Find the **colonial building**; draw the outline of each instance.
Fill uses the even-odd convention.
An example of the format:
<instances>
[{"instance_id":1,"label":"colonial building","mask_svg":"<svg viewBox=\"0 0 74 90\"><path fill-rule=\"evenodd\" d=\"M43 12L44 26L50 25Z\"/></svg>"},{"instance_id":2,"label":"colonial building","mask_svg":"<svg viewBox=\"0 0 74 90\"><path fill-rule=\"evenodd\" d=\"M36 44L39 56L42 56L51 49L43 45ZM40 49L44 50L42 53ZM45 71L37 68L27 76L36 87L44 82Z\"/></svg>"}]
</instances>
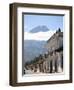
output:
<instances>
[{"instance_id":1,"label":"colonial building","mask_svg":"<svg viewBox=\"0 0 74 90\"><path fill-rule=\"evenodd\" d=\"M46 48L48 48L49 52L51 52L58 49L62 48L63 50L63 32L61 32L60 28L55 32L57 33L53 33L55 34L47 41Z\"/></svg>"},{"instance_id":2,"label":"colonial building","mask_svg":"<svg viewBox=\"0 0 74 90\"><path fill-rule=\"evenodd\" d=\"M29 71L30 70L35 73L37 72L40 73L38 72L47 73L62 72L63 70L63 32L61 32L60 28L56 31L57 32L53 34L55 35L51 36L51 37L47 42L45 48L49 49L48 50L48 52L46 54L42 55L41 54L38 58L37 56L37 60L27 65L26 65L25 69L26 67Z\"/></svg>"},{"instance_id":3,"label":"colonial building","mask_svg":"<svg viewBox=\"0 0 74 90\"><path fill-rule=\"evenodd\" d=\"M55 32L57 33L53 33L55 34L47 41L46 48L48 49L49 53L53 53L50 55L52 56L52 60L50 62L51 66L50 67L50 72L61 72L63 69L63 32L61 32L60 28Z\"/></svg>"}]
</instances>

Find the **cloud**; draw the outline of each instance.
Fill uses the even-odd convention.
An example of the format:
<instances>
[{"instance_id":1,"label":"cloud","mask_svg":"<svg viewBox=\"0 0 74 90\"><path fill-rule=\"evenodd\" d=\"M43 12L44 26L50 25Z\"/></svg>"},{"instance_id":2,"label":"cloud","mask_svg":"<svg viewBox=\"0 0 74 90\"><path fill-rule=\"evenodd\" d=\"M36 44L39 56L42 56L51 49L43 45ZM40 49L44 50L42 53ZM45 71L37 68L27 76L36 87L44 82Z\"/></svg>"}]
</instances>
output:
<instances>
[{"instance_id":1,"label":"cloud","mask_svg":"<svg viewBox=\"0 0 74 90\"><path fill-rule=\"evenodd\" d=\"M24 40L41 40L42 42L42 40L46 41L57 31L55 30L49 30L51 31L44 32L32 33L28 32L24 32Z\"/></svg>"}]
</instances>

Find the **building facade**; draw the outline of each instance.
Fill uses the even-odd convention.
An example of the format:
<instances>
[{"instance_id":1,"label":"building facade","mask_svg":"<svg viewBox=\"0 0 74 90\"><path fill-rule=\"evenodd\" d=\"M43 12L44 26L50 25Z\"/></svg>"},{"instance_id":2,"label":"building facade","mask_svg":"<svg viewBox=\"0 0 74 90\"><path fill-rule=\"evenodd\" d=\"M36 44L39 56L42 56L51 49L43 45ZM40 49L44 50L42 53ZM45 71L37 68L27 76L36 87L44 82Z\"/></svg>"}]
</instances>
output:
<instances>
[{"instance_id":1,"label":"building facade","mask_svg":"<svg viewBox=\"0 0 74 90\"><path fill-rule=\"evenodd\" d=\"M47 47L48 53L47 51L44 55L40 55L40 56L36 58L38 59L33 62L25 66L27 67L24 68L28 68L27 69L32 71L34 73L41 73L39 72L44 73L53 73L57 72L55 73L63 72L63 32L61 32L60 28L56 31L57 32L53 34L55 35L51 36L51 37L47 42L45 46L46 49Z\"/></svg>"}]
</instances>

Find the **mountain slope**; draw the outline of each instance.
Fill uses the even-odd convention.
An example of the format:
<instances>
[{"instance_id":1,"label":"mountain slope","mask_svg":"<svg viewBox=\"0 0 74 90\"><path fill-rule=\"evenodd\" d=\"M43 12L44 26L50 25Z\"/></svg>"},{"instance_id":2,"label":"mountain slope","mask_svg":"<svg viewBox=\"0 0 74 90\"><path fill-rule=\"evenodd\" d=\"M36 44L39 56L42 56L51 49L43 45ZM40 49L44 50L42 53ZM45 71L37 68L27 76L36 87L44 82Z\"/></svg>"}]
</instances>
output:
<instances>
[{"instance_id":1,"label":"mountain slope","mask_svg":"<svg viewBox=\"0 0 74 90\"><path fill-rule=\"evenodd\" d=\"M33 60L33 59L41 54L45 53L47 50L44 46L45 46L46 42L47 41L43 41L31 40L25 40L24 43L24 58L25 62Z\"/></svg>"}]
</instances>

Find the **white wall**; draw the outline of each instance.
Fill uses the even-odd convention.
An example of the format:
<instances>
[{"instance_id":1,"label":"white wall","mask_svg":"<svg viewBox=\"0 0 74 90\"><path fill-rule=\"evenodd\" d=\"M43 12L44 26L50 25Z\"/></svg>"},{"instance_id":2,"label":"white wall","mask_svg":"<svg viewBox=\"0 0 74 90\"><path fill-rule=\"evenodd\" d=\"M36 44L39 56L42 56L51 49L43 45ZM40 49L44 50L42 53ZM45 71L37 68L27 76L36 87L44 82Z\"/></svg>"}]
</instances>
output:
<instances>
[{"instance_id":1,"label":"white wall","mask_svg":"<svg viewBox=\"0 0 74 90\"><path fill-rule=\"evenodd\" d=\"M74 85L73 85L74 83L70 84L65 84L53 85L35 86L17 87L13 87L9 86L8 82L9 84L9 3L16 2L22 2L26 3L24 2L35 3L43 3L50 4L65 5L72 5L73 7L73 11L74 9L74 0L0 0L0 90L7 90L5 89L10 90L36 90L34 89L39 90L39 89L48 90L60 90L58 89L62 90L66 89L66 90L70 89L68 90L72 90L74 89ZM74 16L74 13L73 14ZM74 23L74 20L73 21Z\"/></svg>"}]
</instances>

